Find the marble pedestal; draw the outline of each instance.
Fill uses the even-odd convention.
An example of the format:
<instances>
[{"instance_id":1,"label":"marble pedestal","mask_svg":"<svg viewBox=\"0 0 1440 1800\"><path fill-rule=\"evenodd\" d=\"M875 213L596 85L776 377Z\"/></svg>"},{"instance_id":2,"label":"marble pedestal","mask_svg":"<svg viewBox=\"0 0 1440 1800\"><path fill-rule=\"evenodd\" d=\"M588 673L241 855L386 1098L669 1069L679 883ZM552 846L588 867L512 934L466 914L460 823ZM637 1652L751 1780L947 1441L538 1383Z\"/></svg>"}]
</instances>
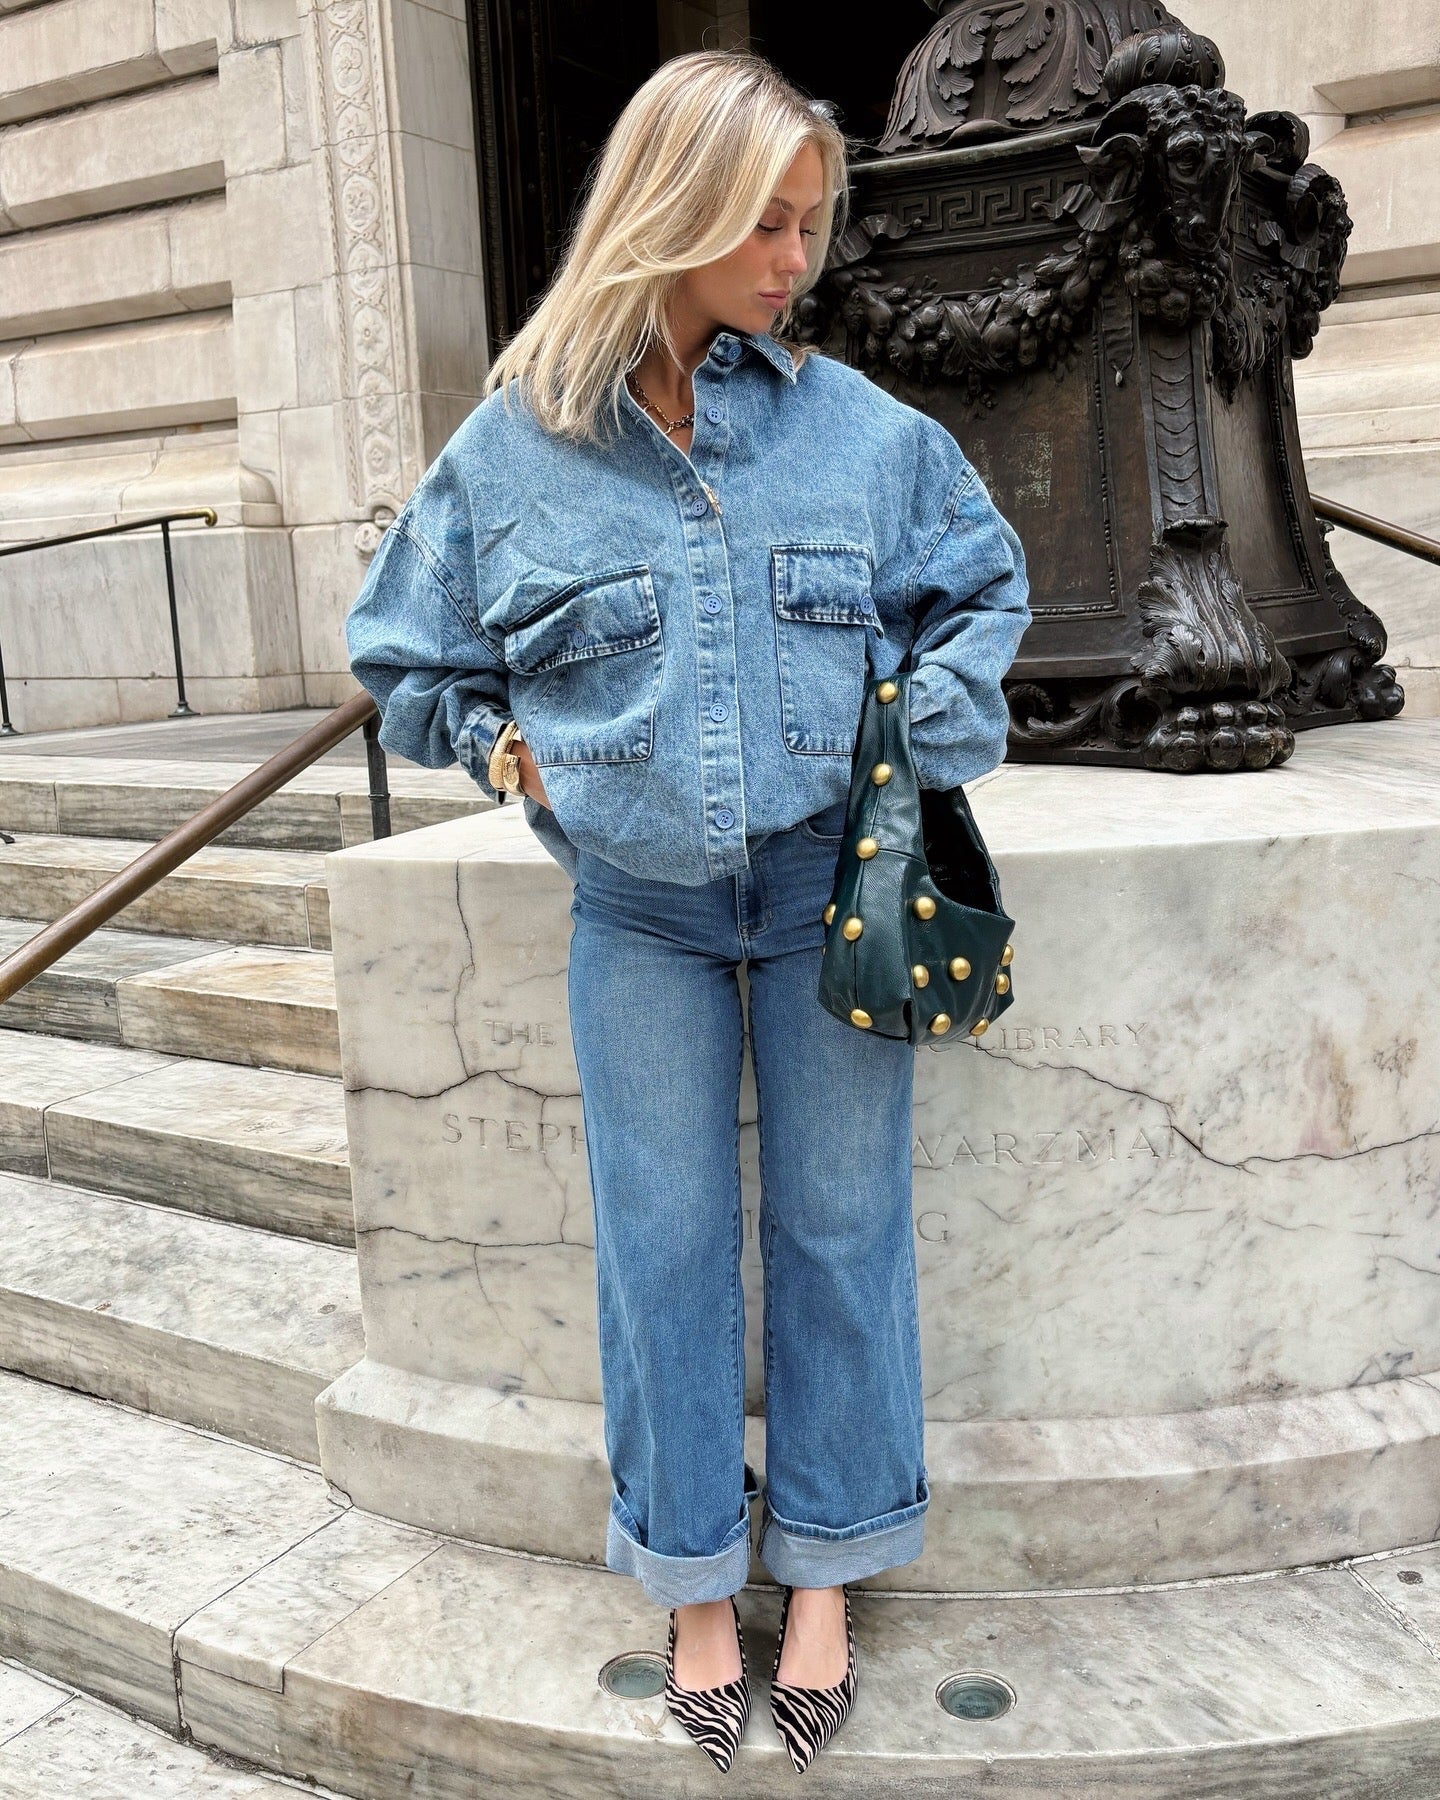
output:
<instances>
[{"instance_id":1,"label":"marble pedestal","mask_svg":"<svg viewBox=\"0 0 1440 1800\"><path fill-rule=\"evenodd\" d=\"M1007 764L969 790L1016 922L1015 1004L979 1043L919 1051L913 1152L931 1502L924 1556L865 1585L953 1592L1147 1583L1299 1565L1425 1541L1437 1535L1440 1439L1440 721L1390 721L1305 734L1290 765L1258 774L1170 777L1132 771ZM564 1005L570 886L513 807L330 855L328 862L367 1355L319 1397L324 1471L363 1508L493 1545L600 1562L608 1497L595 1334L593 1239L581 1111ZM747 1063L742 1108L752 1466L764 1470L755 1097Z\"/></svg>"}]
</instances>

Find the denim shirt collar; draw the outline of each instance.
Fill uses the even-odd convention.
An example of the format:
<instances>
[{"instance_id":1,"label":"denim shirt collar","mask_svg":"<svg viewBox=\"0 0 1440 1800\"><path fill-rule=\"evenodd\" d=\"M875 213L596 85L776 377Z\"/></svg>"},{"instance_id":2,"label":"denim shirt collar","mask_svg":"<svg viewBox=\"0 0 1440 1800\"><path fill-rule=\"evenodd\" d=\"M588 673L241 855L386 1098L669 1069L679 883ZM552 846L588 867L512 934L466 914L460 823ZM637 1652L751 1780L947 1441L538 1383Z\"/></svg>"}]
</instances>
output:
<instances>
[{"instance_id":1,"label":"denim shirt collar","mask_svg":"<svg viewBox=\"0 0 1440 1800\"><path fill-rule=\"evenodd\" d=\"M790 351L769 334L722 328L711 341L709 353L723 363L734 363L738 354L737 346L747 346L759 355L793 384L797 379L797 371Z\"/></svg>"}]
</instances>

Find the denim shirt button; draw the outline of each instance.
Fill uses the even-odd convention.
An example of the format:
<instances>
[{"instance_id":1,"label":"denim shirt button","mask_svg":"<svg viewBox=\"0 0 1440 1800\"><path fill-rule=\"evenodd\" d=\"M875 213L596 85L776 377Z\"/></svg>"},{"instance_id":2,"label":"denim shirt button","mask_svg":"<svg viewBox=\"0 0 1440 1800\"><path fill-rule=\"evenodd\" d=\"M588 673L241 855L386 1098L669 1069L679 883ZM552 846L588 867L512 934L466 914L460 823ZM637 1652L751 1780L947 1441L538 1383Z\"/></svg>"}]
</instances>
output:
<instances>
[{"instance_id":1,"label":"denim shirt button","mask_svg":"<svg viewBox=\"0 0 1440 1800\"><path fill-rule=\"evenodd\" d=\"M875 609L873 600L868 597L863 597L860 603L861 611L868 615L873 614Z\"/></svg>"},{"instance_id":2,"label":"denim shirt button","mask_svg":"<svg viewBox=\"0 0 1440 1800\"><path fill-rule=\"evenodd\" d=\"M705 416L710 423L719 424L724 420L724 411L719 405L711 405L706 410Z\"/></svg>"},{"instance_id":3,"label":"denim shirt button","mask_svg":"<svg viewBox=\"0 0 1440 1800\"><path fill-rule=\"evenodd\" d=\"M718 702L711 705L709 709L709 717L716 722L723 721L728 715L728 706Z\"/></svg>"},{"instance_id":4,"label":"denim shirt button","mask_svg":"<svg viewBox=\"0 0 1440 1800\"><path fill-rule=\"evenodd\" d=\"M721 600L715 594L706 594L702 601L703 608L707 613L716 614L721 608Z\"/></svg>"},{"instance_id":5,"label":"denim shirt button","mask_svg":"<svg viewBox=\"0 0 1440 1800\"><path fill-rule=\"evenodd\" d=\"M572 643L576 646L583 646L586 641L586 632L582 629L576 629L571 633Z\"/></svg>"},{"instance_id":6,"label":"denim shirt button","mask_svg":"<svg viewBox=\"0 0 1440 1800\"><path fill-rule=\"evenodd\" d=\"M735 816L732 810L723 806L718 808L714 816L716 825L722 828L728 828L733 825Z\"/></svg>"},{"instance_id":7,"label":"denim shirt button","mask_svg":"<svg viewBox=\"0 0 1440 1800\"><path fill-rule=\"evenodd\" d=\"M697 497L689 503L688 512L693 517L698 518L704 515L709 509L709 503L703 498Z\"/></svg>"}]
</instances>

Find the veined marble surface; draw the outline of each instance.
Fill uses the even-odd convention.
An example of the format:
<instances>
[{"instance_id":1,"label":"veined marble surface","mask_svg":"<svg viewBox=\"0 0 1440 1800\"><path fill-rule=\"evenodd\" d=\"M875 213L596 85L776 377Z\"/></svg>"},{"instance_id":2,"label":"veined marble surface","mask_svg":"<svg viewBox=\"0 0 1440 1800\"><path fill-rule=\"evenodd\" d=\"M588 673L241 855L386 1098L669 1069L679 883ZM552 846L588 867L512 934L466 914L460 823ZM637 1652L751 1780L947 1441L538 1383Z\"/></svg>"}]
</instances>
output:
<instances>
[{"instance_id":1,"label":"veined marble surface","mask_svg":"<svg viewBox=\"0 0 1440 1800\"><path fill-rule=\"evenodd\" d=\"M1280 771L1180 778L1120 770L1006 764L970 790L1016 924L1015 1003L980 1043L919 1050L913 1159L927 1416L936 1426L1012 1425L1054 1443L1071 1421L1102 1420L1119 1463L1143 1464L1165 1433L1142 1422L1322 1397L1329 1452L1347 1391L1440 1371L1440 1256L1432 1214L1440 1163L1440 720L1313 730ZM598 1403L590 1207L579 1099L564 1004L570 884L511 807L328 858L367 1348L372 1363L501 1393ZM763 1410L754 1093L747 1061L741 1112L752 1413ZM1373 1487L1347 1541L1353 1550L1391 1542ZM1146 1455L1123 1455L1128 1420L1145 1440ZM1312 1474L1311 1509L1327 1502Z\"/></svg>"},{"instance_id":2,"label":"veined marble surface","mask_svg":"<svg viewBox=\"0 0 1440 1800\"><path fill-rule=\"evenodd\" d=\"M317 1460L315 1395L365 1352L353 1256L341 1249L202 1217L169 1205L155 1205L0 1172L0 1366L171 1417L312 1463Z\"/></svg>"},{"instance_id":3,"label":"veined marble surface","mask_svg":"<svg viewBox=\"0 0 1440 1800\"><path fill-rule=\"evenodd\" d=\"M1434 1725L1440 1663L1356 1567L1122 1594L945 1599L863 1593L854 1606L860 1681L854 1712L815 1773L825 1795L942 1800L981 1794L1019 1800L1318 1800L1425 1800L1440 1768ZM664 1652L664 1613L611 1574L445 1542L426 1555L404 1544L358 1543L347 1514L187 1621L175 1639L187 1720L199 1741L239 1751L263 1745L263 1759L381 1800L421 1793L445 1800L492 1792L521 1800L689 1800L721 1789L658 1698L623 1700L599 1686L598 1666L624 1651ZM768 1716L764 1683L774 1648L779 1598L772 1586L737 1596L758 1692L731 1780L748 1800L793 1793L795 1778ZM1000 1676L1017 1698L1000 1718L954 1719L935 1700L947 1676L976 1669ZM1408 1554L1378 1581L1430 1572L1430 1559Z\"/></svg>"},{"instance_id":4,"label":"veined marble surface","mask_svg":"<svg viewBox=\"0 0 1440 1800\"><path fill-rule=\"evenodd\" d=\"M160 1728L110 1709L70 1688L13 1665L0 1663L0 1800L178 1800L294 1800L297 1790L292 1784L231 1766L192 1744L178 1742Z\"/></svg>"},{"instance_id":5,"label":"veined marble surface","mask_svg":"<svg viewBox=\"0 0 1440 1800\"><path fill-rule=\"evenodd\" d=\"M120 1035L127 1044L182 1055L324 1075L339 1074L331 961L324 952L242 944L181 965L138 972L118 984Z\"/></svg>"},{"instance_id":6,"label":"veined marble surface","mask_svg":"<svg viewBox=\"0 0 1440 1800\"><path fill-rule=\"evenodd\" d=\"M625 1699L600 1684L603 1665L625 1653L662 1661L666 1613L611 1571L457 1543L349 1508L300 1465L52 1385L0 1376L0 1500L0 1650L30 1667L0 1663L0 1800L250 1800L262 1781L207 1779L199 1747L365 1800L468 1800L477 1793L521 1800L696 1800L719 1782L656 1695ZM854 1609L861 1682L854 1712L817 1778L825 1796L1106 1800L1432 1800L1440 1774L1440 1669L1432 1602L1438 1547L1417 1545L1393 1556L1261 1577L1094 1593L948 1596L862 1592ZM730 1787L750 1800L794 1793L794 1777L764 1703L781 1597L769 1581L738 1594L758 1694ZM947 1677L981 1669L1010 1685L1015 1705L993 1720L953 1718L936 1703ZM113 1714L79 1716L39 1673L184 1731L181 1745Z\"/></svg>"}]
</instances>

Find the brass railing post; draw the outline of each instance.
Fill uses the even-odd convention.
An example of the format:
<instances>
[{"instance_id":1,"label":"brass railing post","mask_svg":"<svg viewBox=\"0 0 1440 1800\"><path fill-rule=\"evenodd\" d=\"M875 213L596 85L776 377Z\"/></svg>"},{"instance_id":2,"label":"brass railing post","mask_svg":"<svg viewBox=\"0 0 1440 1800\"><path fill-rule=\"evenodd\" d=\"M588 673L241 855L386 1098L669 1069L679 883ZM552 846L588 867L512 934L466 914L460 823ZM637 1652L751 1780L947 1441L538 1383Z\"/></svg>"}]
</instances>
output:
<instances>
[{"instance_id":1,"label":"brass railing post","mask_svg":"<svg viewBox=\"0 0 1440 1800\"><path fill-rule=\"evenodd\" d=\"M179 628L170 535L170 520L166 517L161 522L167 589L177 688L177 704L169 716L174 717L194 716L187 700L185 690L182 652Z\"/></svg>"},{"instance_id":2,"label":"brass railing post","mask_svg":"<svg viewBox=\"0 0 1440 1800\"><path fill-rule=\"evenodd\" d=\"M0 736L18 735L10 717L3 656L3 648L0 648Z\"/></svg>"},{"instance_id":3,"label":"brass railing post","mask_svg":"<svg viewBox=\"0 0 1440 1800\"><path fill-rule=\"evenodd\" d=\"M387 838L391 834L390 797L388 786L388 767L384 749L379 740L381 718L377 710L365 720L362 730L366 749L373 839Z\"/></svg>"}]
</instances>

